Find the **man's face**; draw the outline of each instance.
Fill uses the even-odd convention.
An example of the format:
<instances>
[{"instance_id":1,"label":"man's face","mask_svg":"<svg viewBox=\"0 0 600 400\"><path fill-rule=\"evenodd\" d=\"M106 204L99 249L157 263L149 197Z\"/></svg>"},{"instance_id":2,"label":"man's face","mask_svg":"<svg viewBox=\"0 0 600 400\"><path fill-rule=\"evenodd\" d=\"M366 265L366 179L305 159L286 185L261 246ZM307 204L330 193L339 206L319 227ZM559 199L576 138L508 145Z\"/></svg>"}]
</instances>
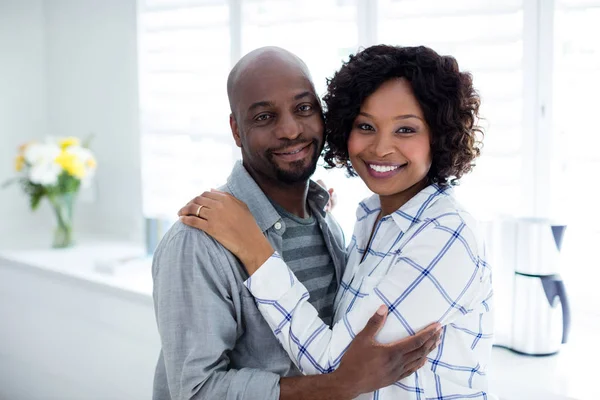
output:
<instances>
[{"instance_id":1,"label":"man's face","mask_svg":"<svg viewBox=\"0 0 600 400\"><path fill-rule=\"evenodd\" d=\"M237 90L236 114L232 126L236 144L241 147L244 165L255 177L260 176L267 179L289 184L306 181L314 172L323 146L323 137L324 127L321 109L312 84L301 68L275 62L271 65L247 71L241 76Z\"/></svg>"}]
</instances>

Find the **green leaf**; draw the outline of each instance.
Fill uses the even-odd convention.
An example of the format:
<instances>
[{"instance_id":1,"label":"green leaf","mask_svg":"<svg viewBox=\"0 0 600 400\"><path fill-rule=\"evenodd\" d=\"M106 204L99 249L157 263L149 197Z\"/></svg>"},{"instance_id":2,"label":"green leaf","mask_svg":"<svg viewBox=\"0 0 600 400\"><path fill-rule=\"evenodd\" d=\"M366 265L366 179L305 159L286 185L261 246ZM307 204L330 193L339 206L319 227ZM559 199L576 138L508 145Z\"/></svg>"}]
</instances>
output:
<instances>
[{"instance_id":1,"label":"green leaf","mask_svg":"<svg viewBox=\"0 0 600 400\"><path fill-rule=\"evenodd\" d=\"M41 201L43 197L49 194L49 189L41 185L37 184L31 182L26 179L22 179L21 184L24 191L30 198L30 205L32 210L36 210L38 208Z\"/></svg>"},{"instance_id":2,"label":"green leaf","mask_svg":"<svg viewBox=\"0 0 600 400\"><path fill-rule=\"evenodd\" d=\"M44 192L42 191L37 191L30 195L30 203L31 209L35 211L38 208L41 201L44 196Z\"/></svg>"},{"instance_id":3,"label":"green leaf","mask_svg":"<svg viewBox=\"0 0 600 400\"><path fill-rule=\"evenodd\" d=\"M1 188L3 189L20 180L20 178L11 178L13 179L8 179L8 180L2 183Z\"/></svg>"},{"instance_id":4,"label":"green leaf","mask_svg":"<svg viewBox=\"0 0 600 400\"><path fill-rule=\"evenodd\" d=\"M56 193L56 194L77 192L79 190L81 182L79 179L74 177L70 175L64 170L59 177L56 187L51 191Z\"/></svg>"}]
</instances>

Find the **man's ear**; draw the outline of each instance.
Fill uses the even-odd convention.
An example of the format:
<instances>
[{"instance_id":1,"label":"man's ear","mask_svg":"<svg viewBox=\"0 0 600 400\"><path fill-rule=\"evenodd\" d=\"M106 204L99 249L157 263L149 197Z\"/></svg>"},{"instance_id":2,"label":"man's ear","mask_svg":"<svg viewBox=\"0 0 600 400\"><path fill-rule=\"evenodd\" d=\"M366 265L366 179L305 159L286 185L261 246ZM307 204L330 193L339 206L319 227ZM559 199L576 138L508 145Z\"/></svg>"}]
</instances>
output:
<instances>
[{"instance_id":1,"label":"man's ear","mask_svg":"<svg viewBox=\"0 0 600 400\"><path fill-rule=\"evenodd\" d=\"M231 113L230 116L229 123L230 121L230 126L232 133L234 139L237 146L240 148L242 147L240 134L239 133L239 127L233 113Z\"/></svg>"}]
</instances>

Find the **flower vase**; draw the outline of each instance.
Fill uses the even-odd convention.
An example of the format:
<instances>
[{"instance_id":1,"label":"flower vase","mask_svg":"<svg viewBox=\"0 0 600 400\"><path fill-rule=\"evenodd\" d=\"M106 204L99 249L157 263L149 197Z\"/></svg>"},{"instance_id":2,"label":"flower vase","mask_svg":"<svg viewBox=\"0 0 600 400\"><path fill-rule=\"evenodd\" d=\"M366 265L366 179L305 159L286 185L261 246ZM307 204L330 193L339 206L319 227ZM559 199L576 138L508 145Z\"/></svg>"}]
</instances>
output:
<instances>
[{"instance_id":1,"label":"flower vase","mask_svg":"<svg viewBox=\"0 0 600 400\"><path fill-rule=\"evenodd\" d=\"M49 197L49 199L55 214L57 224L54 233L52 248L65 248L73 246L73 208L74 200L76 196L76 192L68 192Z\"/></svg>"}]
</instances>

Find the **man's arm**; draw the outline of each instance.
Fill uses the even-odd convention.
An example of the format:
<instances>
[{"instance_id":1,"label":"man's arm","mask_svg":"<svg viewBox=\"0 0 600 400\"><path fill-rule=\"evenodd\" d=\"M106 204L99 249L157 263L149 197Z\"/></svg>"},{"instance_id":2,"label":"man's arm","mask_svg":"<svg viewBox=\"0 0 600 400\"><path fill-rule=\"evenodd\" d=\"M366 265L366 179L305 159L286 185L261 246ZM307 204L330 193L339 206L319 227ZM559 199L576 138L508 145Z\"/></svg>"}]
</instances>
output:
<instances>
[{"instance_id":1,"label":"man's arm","mask_svg":"<svg viewBox=\"0 0 600 400\"><path fill-rule=\"evenodd\" d=\"M227 352L235 346L237 326L234 310L224 282L214 264L220 261L208 251L204 234L189 228L181 229L162 242L155 253L153 268L155 310L162 344L168 384L172 399L263 399L267 400L338 399L351 399L362 393L385 386L405 375L409 375L421 366L439 335L426 342L413 343L414 351L408 354L404 345L401 350L392 346L378 344L374 338L386 318L382 315L375 315L349 348L339 368L332 373L323 375L282 378L271 372L248 368L238 370L230 369Z\"/></svg>"},{"instance_id":2,"label":"man's arm","mask_svg":"<svg viewBox=\"0 0 600 400\"><path fill-rule=\"evenodd\" d=\"M161 341L169 390L173 400L194 399L260 399L275 400L279 398L279 376L273 373L249 368L234 370L229 367L228 352L233 349L237 339L237 322L235 318L235 311L224 280L220 275L219 269L224 261L209 251L207 244L210 240L202 233L183 226L175 226L156 251L153 263L154 293L155 310Z\"/></svg>"}]
</instances>

